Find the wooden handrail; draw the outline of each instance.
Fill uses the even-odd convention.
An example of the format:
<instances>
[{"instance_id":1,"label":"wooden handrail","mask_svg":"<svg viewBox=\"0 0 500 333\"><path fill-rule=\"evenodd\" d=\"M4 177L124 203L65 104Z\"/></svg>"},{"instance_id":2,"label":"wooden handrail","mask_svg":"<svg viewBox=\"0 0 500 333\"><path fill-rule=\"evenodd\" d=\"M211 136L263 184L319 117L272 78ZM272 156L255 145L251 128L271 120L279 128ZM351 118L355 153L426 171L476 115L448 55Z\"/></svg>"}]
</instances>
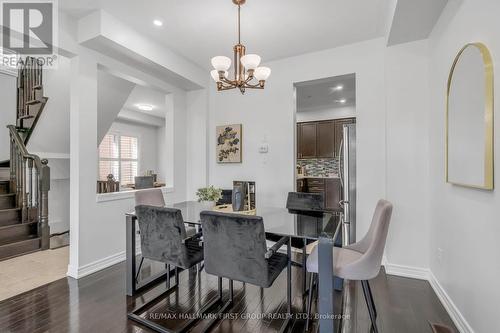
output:
<instances>
[{"instance_id":1,"label":"wooden handrail","mask_svg":"<svg viewBox=\"0 0 500 333\"><path fill-rule=\"evenodd\" d=\"M38 235L41 239L41 249L48 249L50 245L50 230L48 222L48 193L50 189L50 169L48 165L48 161L28 152L24 142L18 132L16 126L12 125L7 126L10 133L10 180L12 189L16 189L17 207L21 208L22 216L22 223L38 222Z\"/></svg>"}]
</instances>

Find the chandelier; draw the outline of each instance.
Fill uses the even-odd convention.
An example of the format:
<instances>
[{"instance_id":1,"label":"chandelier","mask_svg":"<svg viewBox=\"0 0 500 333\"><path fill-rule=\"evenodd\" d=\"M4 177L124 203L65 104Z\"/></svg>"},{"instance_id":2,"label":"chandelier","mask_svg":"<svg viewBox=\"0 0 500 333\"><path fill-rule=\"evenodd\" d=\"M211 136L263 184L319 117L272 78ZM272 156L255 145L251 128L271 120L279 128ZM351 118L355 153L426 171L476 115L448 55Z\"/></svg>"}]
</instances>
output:
<instances>
[{"instance_id":1,"label":"chandelier","mask_svg":"<svg viewBox=\"0 0 500 333\"><path fill-rule=\"evenodd\" d=\"M217 84L217 90L220 91L238 88L243 95L246 89L264 89L265 83L271 72L270 68L266 67L258 67L261 61L261 57L255 54L246 54L246 48L241 42L240 17L241 7L247 0L232 0L238 7L238 43L233 47L234 57L234 79L229 79L229 70L231 66L231 58L224 56L216 56L211 59L211 64L215 69L211 71L211 76Z\"/></svg>"}]
</instances>

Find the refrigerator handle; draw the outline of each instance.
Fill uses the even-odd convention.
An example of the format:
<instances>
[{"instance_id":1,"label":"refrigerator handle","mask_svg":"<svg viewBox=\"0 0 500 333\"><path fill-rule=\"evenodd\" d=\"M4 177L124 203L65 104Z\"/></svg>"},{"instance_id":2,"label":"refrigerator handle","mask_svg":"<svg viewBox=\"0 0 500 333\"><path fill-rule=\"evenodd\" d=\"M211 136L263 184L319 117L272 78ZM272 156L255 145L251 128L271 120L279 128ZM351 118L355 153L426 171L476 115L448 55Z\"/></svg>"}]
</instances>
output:
<instances>
[{"instance_id":1,"label":"refrigerator handle","mask_svg":"<svg viewBox=\"0 0 500 333\"><path fill-rule=\"evenodd\" d=\"M340 144L338 156L339 156L339 173L341 185L343 188L344 184L344 181L343 176L344 178L343 171L343 155L342 157L343 149L343 139L342 139Z\"/></svg>"}]
</instances>

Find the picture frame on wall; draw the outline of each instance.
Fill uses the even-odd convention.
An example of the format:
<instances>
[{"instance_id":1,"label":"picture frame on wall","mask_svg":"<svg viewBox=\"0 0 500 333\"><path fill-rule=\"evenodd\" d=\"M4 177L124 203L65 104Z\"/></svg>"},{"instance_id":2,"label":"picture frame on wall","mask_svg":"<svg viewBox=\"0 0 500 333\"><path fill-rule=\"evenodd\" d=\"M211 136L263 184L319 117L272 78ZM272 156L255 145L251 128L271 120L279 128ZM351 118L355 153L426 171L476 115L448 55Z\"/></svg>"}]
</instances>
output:
<instances>
[{"instance_id":1,"label":"picture frame on wall","mask_svg":"<svg viewBox=\"0 0 500 333\"><path fill-rule=\"evenodd\" d=\"M216 127L216 157L217 163L221 164L230 163L242 163L242 124L232 124L230 125L222 125Z\"/></svg>"}]
</instances>

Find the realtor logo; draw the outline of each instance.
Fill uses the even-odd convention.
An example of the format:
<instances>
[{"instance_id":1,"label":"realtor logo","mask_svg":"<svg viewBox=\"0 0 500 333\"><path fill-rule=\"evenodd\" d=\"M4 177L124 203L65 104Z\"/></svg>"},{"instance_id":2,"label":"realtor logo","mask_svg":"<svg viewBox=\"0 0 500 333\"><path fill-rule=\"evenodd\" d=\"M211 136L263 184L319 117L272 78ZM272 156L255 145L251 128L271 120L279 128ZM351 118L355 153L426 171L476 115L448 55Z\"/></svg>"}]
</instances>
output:
<instances>
[{"instance_id":1,"label":"realtor logo","mask_svg":"<svg viewBox=\"0 0 500 333\"><path fill-rule=\"evenodd\" d=\"M3 44L3 48L8 49L20 54L32 55L35 54L52 54L53 49L54 37L53 13L54 5L52 1L40 2L29 2L19 1L13 2L7 1L3 1L2 6Z\"/></svg>"},{"instance_id":2,"label":"realtor logo","mask_svg":"<svg viewBox=\"0 0 500 333\"><path fill-rule=\"evenodd\" d=\"M1 54L2 59L1 66L15 68L27 56L36 57L37 61L47 67L54 67L57 57L54 53L57 37L57 0L0 0L0 18L2 27Z\"/></svg>"}]
</instances>

